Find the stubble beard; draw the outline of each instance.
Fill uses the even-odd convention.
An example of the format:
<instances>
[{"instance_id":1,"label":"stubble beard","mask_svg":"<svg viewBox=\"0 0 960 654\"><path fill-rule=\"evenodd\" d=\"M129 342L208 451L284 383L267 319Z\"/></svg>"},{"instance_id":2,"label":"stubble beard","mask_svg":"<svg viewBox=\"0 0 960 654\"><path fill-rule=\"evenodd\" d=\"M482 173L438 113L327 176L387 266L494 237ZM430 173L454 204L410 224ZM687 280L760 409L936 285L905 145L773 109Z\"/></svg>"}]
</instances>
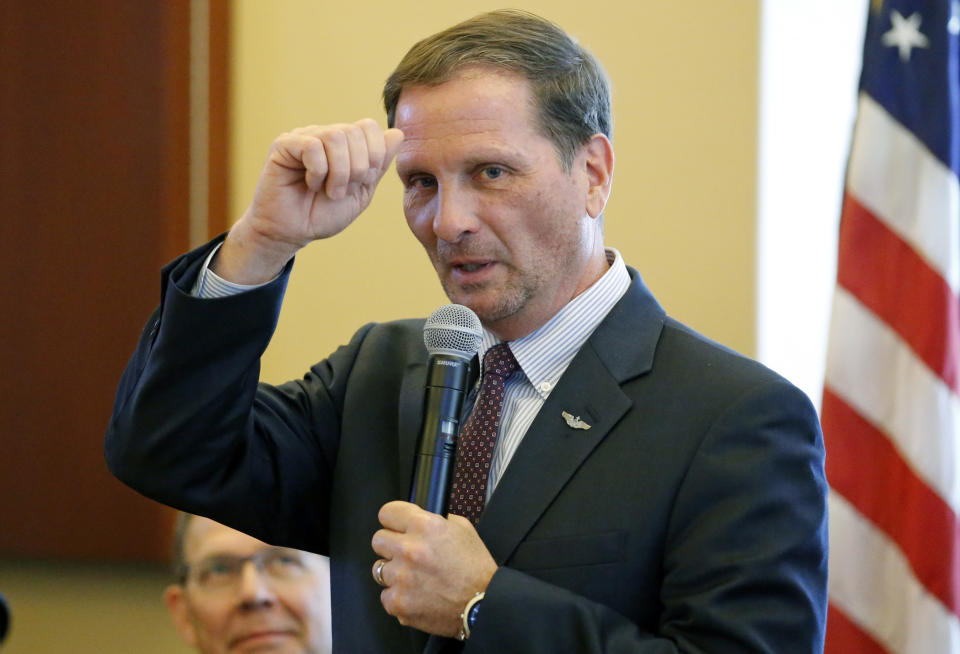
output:
<instances>
[{"instance_id":1,"label":"stubble beard","mask_svg":"<svg viewBox=\"0 0 960 654\"><path fill-rule=\"evenodd\" d=\"M499 283L484 283L464 285L456 285L446 278L441 279L441 283L447 296L451 302L462 304L473 310L484 325L491 325L511 317L521 311L536 293L537 284L535 279L517 279L511 274L506 281ZM479 296L493 295L492 300ZM481 302L471 301L474 296Z\"/></svg>"},{"instance_id":2,"label":"stubble beard","mask_svg":"<svg viewBox=\"0 0 960 654\"><path fill-rule=\"evenodd\" d=\"M511 259L495 256L495 260L505 267L505 278L501 280L463 285L454 284L449 276L445 276L443 259L438 252L428 252L446 295L451 302L461 304L473 310L484 325L491 327L518 314L532 305L548 298L540 297L555 290L550 279L571 277L577 269L578 254L585 250L582 234L574 233L555 239L554 247L545 249L522 269L504 262Z\"/></svg>"}]
</instances>

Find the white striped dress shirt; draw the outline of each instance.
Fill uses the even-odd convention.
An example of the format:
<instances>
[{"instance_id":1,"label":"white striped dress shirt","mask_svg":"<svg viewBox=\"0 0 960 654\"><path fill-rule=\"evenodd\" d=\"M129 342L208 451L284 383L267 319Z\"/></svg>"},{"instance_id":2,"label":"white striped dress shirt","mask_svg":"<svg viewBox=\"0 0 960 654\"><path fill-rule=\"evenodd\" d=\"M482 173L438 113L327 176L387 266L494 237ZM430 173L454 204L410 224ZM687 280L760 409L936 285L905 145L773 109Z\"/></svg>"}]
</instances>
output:
<instances>
[{"instance_id":1,"label":"white striped dress shirt","mask_svg":"<svg viewBox=\"0 0 960 654\"><path fill-rule=\"evenodd\" d=\"M205 259L203 266L192 289L192 296L207 299L222 298L255 289L266 284L246 285L235 283L224 279L209 269L210 262L223 244L221 243L215 246Z\"/></svg>"}]
</instances>

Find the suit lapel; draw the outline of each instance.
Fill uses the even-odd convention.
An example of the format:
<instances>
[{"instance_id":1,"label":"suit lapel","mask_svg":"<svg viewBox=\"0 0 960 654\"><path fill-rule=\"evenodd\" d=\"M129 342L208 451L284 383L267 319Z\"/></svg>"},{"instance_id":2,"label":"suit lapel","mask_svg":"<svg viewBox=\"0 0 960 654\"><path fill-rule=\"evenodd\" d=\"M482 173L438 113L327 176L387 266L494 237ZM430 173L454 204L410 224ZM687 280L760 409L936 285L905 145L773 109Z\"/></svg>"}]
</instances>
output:
<instances>
[{"instance_id":1,"label":"suit lapel","mask_svg":"<svg viewBox=\"0 0 960 654\"><path fill-rule=\"evenodd\" d=\"M522 540L584 461L630 408L633 402L621 390L622 382L650 371L665 315L636 272L630 269L633 282L626 293L580 350L545 403L518 447L481 517L478 531L498 563L505 563ZM568 425L564 412L589 425L590 429L577 429Z\"/></svg>"},{"instance_id":2,"label":"suit lapel","mask_svg":"<svg viewBox=\"0 0 960 654\"><path fill-rule=\"evenodd\" d=\"M506 469L481 517L478 530L497 562L503 564L584 460L629 408L631 402L604 368L591 347L585 346L576 357L575 377L568 371L544 404ZM576 429L568 425L562 415L564 411L590 425L590 429ZM581 380L591 380L585 386Z\"/></svg>"},{"instance_id":3,"label":"suit lapel","mask_svg":"<svg viewBox=\"0 0 960 654\"><path fill-rule=\"evenodd\" d=\"M426 363L415 363L407 366L402 380L398 403L398 459L397 478L399 482L398 499L409 500L418 438L423 417L423 399L427 373Z\"/></svg>"}]
</instances>

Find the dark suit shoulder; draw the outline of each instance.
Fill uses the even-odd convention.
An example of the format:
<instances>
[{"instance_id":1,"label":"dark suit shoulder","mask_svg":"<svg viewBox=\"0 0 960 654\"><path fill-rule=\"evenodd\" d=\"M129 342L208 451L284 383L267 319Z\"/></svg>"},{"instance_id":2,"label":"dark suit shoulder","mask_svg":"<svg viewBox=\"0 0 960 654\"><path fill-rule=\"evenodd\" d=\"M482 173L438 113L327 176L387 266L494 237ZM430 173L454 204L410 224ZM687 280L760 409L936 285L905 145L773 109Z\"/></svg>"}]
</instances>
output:
<instances>
[{"instance_id":1,"label":"dark suit shoulder","mask_svg":"<svg viewBox=\"0 0 960 654\"><path fill-rule=\"evenodd\" d=\"M405 370L409 365L426 362L427 354L422 337L423 319L407 319L380 323L369 323L358 329L349 342L341 346L326 358L313 365L303 380L294 381L280 387L297 394L319 383L337 406L342 407L351 393L369 397L391 397L396 395ZM316 391L311 389L306 395L315 397Z\"/></svg>"},{"instance_id":2,"label":"dark suit shoulder","mask_svg":"<svg viewBox=\"0 0 960 654\"><path fill-rule=\"evenodd\" d=\"M357 330L348 343L339 347L326 359L314 365L312 369L313 373L321 373L340 362L349 362L350 368L359 360L381 359L384 364L395 363L400 359L411 358L425 360L426 352L422 337L422 327L425 319L406 319L379 323L368 323Z\"/></svg>"},{"instance_id":3,"label":"dark suit shoulder","mask_svg":"<svg viewBox=\"0 0 960 654\"><path fill-rule=\"evenodd\" d=\"M423 343L423 326L426 319L419 318L390 321L371 325L365 339L364 347L376 350L387 349L415 355L425 355L425 347Z\"/></svg>"},{"instance_id":4,"label":"dark suit shoulder","mask_svg":"<svg viewBox=\"0 0 960 654\"><path fill-rule=\"evenodd\" d=\"M792 386L791 382L761 363L711 339L671 317L667 317L655 357L657 363L676 369L686 377L699 377L705 385L727 384L729 391L759 384L780 383Z\"/></svg>"}]
</instances>

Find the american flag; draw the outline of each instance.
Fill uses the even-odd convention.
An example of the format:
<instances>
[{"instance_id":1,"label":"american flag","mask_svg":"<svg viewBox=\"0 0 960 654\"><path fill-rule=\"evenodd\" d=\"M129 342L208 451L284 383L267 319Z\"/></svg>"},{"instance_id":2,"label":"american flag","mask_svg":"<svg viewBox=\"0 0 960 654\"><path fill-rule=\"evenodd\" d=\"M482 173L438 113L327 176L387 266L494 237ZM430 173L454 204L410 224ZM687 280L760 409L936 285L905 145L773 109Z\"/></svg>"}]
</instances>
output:
<instances>
[{"instance_id":1,"label":"american flag","mask_svg":"<svg viewBox=\"0 0 960 654\"><path fill-rule=\"evenodd\" d=\"M867 25L859 98L840 226L837 287L833 305L822 412L827 454L831 540L827 653L960 653L960 468L957 449L960 438L960 206L960 133L957 128L960 117L960 0L898 1L872 2Z\"/></svg>"}]
</instances>

